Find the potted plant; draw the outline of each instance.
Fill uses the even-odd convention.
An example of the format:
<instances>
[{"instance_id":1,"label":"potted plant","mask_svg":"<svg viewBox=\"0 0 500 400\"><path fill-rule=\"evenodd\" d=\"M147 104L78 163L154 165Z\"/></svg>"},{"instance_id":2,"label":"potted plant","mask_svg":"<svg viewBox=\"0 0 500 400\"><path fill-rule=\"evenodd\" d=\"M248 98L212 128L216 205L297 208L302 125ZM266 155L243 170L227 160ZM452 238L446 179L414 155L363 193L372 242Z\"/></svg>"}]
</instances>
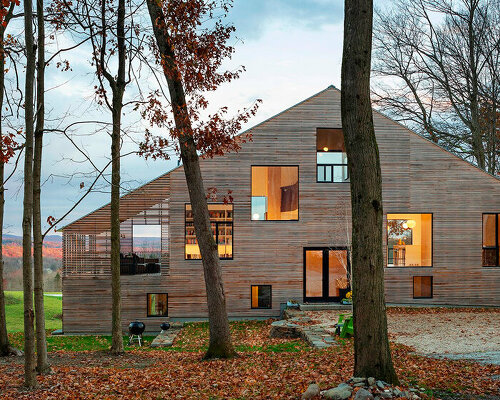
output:
<instances>
[{"instance_id":1,"label":"potted plant","mask_svg":"<svg viewBox=\"0 0 500 400\"><path fill-rule=\"evenodd\" d=\"M352 304L352 290L348 292L347 292L345 296L341 301L342 304Z\"/></svg>"}]
</instances>

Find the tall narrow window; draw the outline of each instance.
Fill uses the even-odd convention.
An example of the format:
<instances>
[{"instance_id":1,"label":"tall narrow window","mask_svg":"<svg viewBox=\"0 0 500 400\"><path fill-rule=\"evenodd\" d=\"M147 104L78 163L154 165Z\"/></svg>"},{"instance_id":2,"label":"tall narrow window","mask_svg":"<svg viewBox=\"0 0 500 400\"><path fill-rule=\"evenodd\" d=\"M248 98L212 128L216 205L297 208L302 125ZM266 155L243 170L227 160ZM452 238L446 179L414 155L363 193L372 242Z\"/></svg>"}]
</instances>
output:
<instances>
[{"instance_id":1,"label":"tall narrow window","mask_svg":"<svg viewBox=\"0 0 500 400\"><path fill-rule=\"evenodd\" d=\"M500 266L500 227L499 220L500 218L498 213L483 213L482 254L482 262L483 266L488 267Z\"/></svg>"},{"instance_id":2,"label":"tall narrow window","mask_svg":"<svg viewBox=\"0 0 500 400\"><path fill-rule=\"evenodd\" d=\"M232 259L233 255L232 249L233 229L233 204L208 204L211 226L214 238L218 246L219 257L222 259ZM201 255L197 241L195 231L192 209L190 204L186 204L185 209L185 259L201 259Z\"/></svg>"},{"instance_id":3,"label":"tall narrow window","mask_svg":"<svg viewBox=\"0 0 500 400\"><path fill-rule=\"evenodd\" d=\"M299 197L298 172L298 166L252 166L252 185L251 216L252 220L298 220Z\"/></svg>"},{"instance_id":4,"label":"tall narrow window","mask_svg":"<svg viewBox=\"0 0 500 400\"><path fill-rule=\"evenodd\" d=\"M334 183L349 182L349 179L347 163L347 157L344 142L344 138L342 129L331 129L317 128L317 141L317 182L332 182Z\"/></svg>"},{"instance_id":5,"label":"tall narrow window","mask_svg":"<svg viewBox=\"0 0 500 400\"><path fill-rule=\"evenodd\" d=\"M251 285L251 308L254 309L260 308L265 309L272 309L272 302L271 285Z\"/></svg>"},{"instance_id":6,"label":"tall narrow window","mask_svg":"<svg viewBox=\"0 0 500 400\"><path fill-rule=\"evenodd\" d=\"M433 298L433 276L413 276L413 298Z\"/></svg>"},{"instance_id":7,"label":"tall narrow window","mask_svg":"<svg viewBox=\"0 0 500 400\"><path fill-rule=\"evenodd\" d=\"M387 214L387 265L390 267L432 267L432 214Z\"/></svg>"},{"instance_id":8,"label":"tall narrow window","mask_svg":"<svg viewBox=\"0 0 500 400\"><path fill-rule=\"evenodd\" d=\"M147 317L153 317L168 316L168 293L148 293L147 296Z\"/></svg>"}]
</instances>

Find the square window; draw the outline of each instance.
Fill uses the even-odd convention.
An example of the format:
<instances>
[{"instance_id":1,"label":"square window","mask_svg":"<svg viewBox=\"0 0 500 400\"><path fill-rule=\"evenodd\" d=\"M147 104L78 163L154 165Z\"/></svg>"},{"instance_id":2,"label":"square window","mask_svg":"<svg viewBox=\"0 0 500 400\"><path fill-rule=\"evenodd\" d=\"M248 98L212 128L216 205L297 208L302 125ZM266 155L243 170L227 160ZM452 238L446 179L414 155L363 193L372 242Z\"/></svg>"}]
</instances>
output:
<instances>
[{"instance_id":1,"label":"square window","mask_svg":"<svg viewBox=\"0 0 500 400\"><path fill-rule=\"evenodd\" d=\"M433 276L413 276L413 298L417 299L418 298L433 298Z\"/></svg>"},{"instance_id":2,"label":"square window","mask_svg":"<svg viewBox=\"0 0 500 400\"><path fill-rule=\"evenodd\" d=\"M147 317L164 317L168 316L168 293L148 293L147 296Z\"/></svg>"},{"instance_id":3,"label":"square window","mask_svg":"<svg viewBox=\"0 0 500 400\"><path fill-rule=\"evenodd\" d=\"M387 267L432 267L432 228L433 224L432 219L432 214L422 214L409 213L405 214L387 214Z\"/></svg>"},{"instance_id":4,"label":"square window","mask_svg":"<svg viewBox=\"0 0 500 400\"><path fill-rule=\"evenodd\" d=\"M299 198L298 166L251 166L251 220L298 220Z\"/></svg>"},{"instance_id":5,"label":"square window","mask_svg":"<svg viewBox=\"0 0 500 400\"><path fill-rule=\"evenodd\" d=\"M251 285L251 309L272 309L272 285Z\"/></svg>"}]
</instances>

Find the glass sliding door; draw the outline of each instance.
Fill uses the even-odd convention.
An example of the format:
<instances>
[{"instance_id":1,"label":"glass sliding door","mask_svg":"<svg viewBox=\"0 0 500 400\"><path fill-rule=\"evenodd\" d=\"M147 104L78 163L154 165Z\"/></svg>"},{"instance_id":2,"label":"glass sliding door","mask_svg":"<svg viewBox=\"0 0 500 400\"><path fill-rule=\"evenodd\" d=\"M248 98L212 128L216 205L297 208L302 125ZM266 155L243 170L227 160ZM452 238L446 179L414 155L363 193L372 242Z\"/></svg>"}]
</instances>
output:
<instances>
[{"instance_id":1,"label":"glass sliding door","mask_svg":"<svg viewBox=\"0 0 500 400\"><path fill-rule=\"evenodd\" d=\"M349 265L347 249L343 248L304 248L304 301L308 301L312 302L317 301L325 302L334 301L339 301L345 297L345 293L349 290L348 272L350 267Z\"/></svg>"}]
</instances>

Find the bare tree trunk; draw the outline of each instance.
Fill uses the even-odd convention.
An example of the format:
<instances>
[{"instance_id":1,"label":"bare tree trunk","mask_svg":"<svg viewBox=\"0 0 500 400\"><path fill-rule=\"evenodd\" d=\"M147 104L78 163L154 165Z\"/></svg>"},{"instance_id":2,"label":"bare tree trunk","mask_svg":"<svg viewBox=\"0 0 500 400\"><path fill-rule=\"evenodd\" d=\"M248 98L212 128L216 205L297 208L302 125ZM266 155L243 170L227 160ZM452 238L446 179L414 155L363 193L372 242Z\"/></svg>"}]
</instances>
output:
<instances>
[{"instance_id":1,"label":"bare tree trunk","mask_svg":"<svg viewBox=\"0 0 500 400\"><path fill-rule=\"evenodd\" d=\"M47 357L47 348L45 326L44 297L43 280L43 240L41 222L41 174L44 122L44 88L45 66L45 38L43 0L37 0L37 6L38 44L37 51L38 55L37 70L37 86L35 139L34 148L33 173L33 229L34 283L36 331L37 367L38 373L44 374L50 372L50 367Z\"/></svg>"},{"instance_id":2,"label":"bare tree trunk","mask_svg":"<svg viewBox=\"0 0 500 400\"><path fill-rule=\"evenodd\" d=\"M25 378L25 386L30 389L36 388L37 384L35 369L34 346L35 346L34 327L33 292L33 285L32 281L33 275L31 255L32 241L33 185L33 172L32 168L33 160L33 125L34 121L33 110L34 100L33 91L35 68L35 50L32 21L33 21L32 0L24 0L24 20L26 55L25 96L25 133L26 137L25 146L24 179L23 224L23 282L24 314Z\"/></svg>"},{"instance_id":3,"label":"bare tree trunk","mask_svg":"<svg viewBox=\"0 0 500 400\"><path fill-rule=\"evenodd\" d=\"M231 336L227 314L224 290L217 245L213 237L206 198L196 146L192 134L192 129L186 104L185 94L176 62L175 55L171 46L162 9L158 1L152 0L146 0L157 44L160 51L165 76L168 84L171 103L177 130L182 133L179 137L179 146L192 208L195 231L202 258L207 297L210 335L209 346L204 358L228 358L234 356L235 352L231 340Z\"/></svg>"},{"instance_id":4,"label":"bare tree trunk","mask_svg":"<svg viewBox=\"0 0 500 400\"><path fill-rule=\"evenodd\" d=\"M0 356L5 356L11 354L11 349L9 343L6 324L6 320L5 301L3 283L3 270L4 266L3 255L3 228L4 206L5 202L4 197L4 161L2 158L0 161L0 239ZM0 122L2 121L4 88L5 68L1 67L0 70ZM0 65L4 67L5 61L5 50L3 45L5 29L4 25L0 25ZM0 140L3 139L2 132L2 127L0 123ZM12 4L9 14L11 15L15 4Z\"/></svg>"},{"instance_id":5,"label":"bare tree trunk","mask_svg":"<svg viewBox=\"0 0 500 400\"><path fill-rule=\"evenodd\" d=\"M345 0L344 40L341 81L342 85L341 100L341 111L349 171L351 179L352 239L353 306L355 359L354 376L375 377L391 383L397 383L398 381L392 362L387 333L387 324L384 289L384 277L382 243L382 219L383 221L381 174L378 147L375 136L370 98L370 80L373 4L373 0Z\"/></svg>"},{"instance_id":6,"label":"bare tree trunk","mask_svg":"<svg viewBox=\"0 0 500 400\"><path fill-rule=\"evenodd\" d=\"M118 74L116 81L113 85L109 79L113 91L112 108L112 123L113 121L111 150L112 164L111 203L111 266L112 288L112 339L111 352L114 354L120 354L124 352L123 339L123 334L121 326L121 295L120 272L120 220L119 216L120 208L120 158L121 116L123 105L123 96L125 89L125 44L124 40L125 8L125 0L120 0L118 7L117 34L118 42L118 55L119 59ZM103 1L103 16L105 12Z\"/></svg>"}]
</instances>

